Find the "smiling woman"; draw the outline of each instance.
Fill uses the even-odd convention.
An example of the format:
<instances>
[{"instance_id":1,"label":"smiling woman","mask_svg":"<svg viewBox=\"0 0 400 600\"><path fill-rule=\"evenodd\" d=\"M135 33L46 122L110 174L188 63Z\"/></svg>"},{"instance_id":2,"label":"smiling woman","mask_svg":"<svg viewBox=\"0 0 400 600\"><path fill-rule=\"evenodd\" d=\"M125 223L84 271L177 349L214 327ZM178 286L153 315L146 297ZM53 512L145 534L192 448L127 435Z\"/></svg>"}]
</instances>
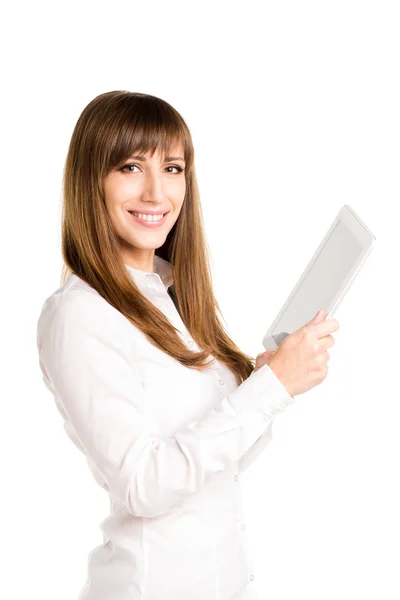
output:
<instances>
[{"instance_id":1,"label":"smiling woman","mask_svg":"<svg viewBox=\"0 0 400 600\"><path fill-rule=\"evenodd\" d=\"M185 366L205 370L211 356L221 361L236 374L239 382L245 380L254 369L255 358L242 352L228 335L220 318L221 312L213 291L211 272L194 164L194 150L189 129L180 114L167 102L154 96L126 91L113 91L96 96L83 110L73 132L65 165L63 185L62 248L64 263L62 284L69 273L74 273L94 289L110 304L121 313L155 345ZM167 317L141 294L126 269L126 265L147 272L153 271L155 254L170 262L174 278L173 293L184 323L199 346L199 352L189 351ZM159 221L149 220L142 213L161 213L165 216Z\"/></svg>"},{"instance_id":2,"label":"smiling woman","mask_svg":"<svg viewBox=\"0 0 400 600\"><path fill-rule=\"evenodd\" d=\"M65 166L62 226L62 249L65 266L62 285L44 302L37 326L37 346L44 383L54 396L57 407L64 420L64 429L77 448L84 454L94 479L110 496L110 515L100 523L104 542L89 554L87 581L79 600L232 600L244 600L251 597L254 576L246 549L238 475L262 452L271 439L271 425L276 414L295 401L267 363L254 372L254 359L240 351L221 324L219 307L213 291L194 164L194 151L189 131L180 114L166 102L153 96L116 90L98 96L85 107L73 131Z\"/></svg>"}]
</instances>

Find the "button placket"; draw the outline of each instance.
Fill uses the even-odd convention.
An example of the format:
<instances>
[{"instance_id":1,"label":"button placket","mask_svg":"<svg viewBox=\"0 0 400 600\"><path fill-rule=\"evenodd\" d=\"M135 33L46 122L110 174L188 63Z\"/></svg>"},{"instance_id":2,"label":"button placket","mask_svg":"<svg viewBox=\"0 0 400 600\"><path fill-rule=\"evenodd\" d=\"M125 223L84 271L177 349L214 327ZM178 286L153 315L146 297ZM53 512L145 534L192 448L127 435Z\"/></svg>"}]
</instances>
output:
<instances>
[{"instance_id":1,"label":"button placket","mask_svg":"<svg viewBox=\"0 0 400 600\"><path fill-rule=\"evenodd\" d=\"M246 531L246 526L244 522L244 514L243 507L241 490L240 486L237 486L236 494L239 518L238 523L240 527L240 531L242 536L242 540L250 581L254 581L254 571L253 566L254 562L252 554L249 549L248 538Z\"/></svg>"}]
</instances>

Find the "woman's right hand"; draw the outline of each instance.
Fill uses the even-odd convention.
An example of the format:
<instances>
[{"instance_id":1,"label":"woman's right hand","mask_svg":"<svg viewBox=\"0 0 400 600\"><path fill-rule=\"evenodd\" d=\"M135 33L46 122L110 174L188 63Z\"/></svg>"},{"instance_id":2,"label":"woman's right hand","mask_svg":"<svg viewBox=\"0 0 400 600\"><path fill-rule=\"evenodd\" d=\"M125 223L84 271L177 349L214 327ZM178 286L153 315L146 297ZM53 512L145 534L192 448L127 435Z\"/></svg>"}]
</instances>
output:
<instances>
[{"instance_id":1,"label":"woman's right hand","mask_svg":"<svg viewBox=\"0 0 400 600\"><path fill-rule=\"evenodd\" d=\"M310 389L323 382L328 372L327 362L330 358L327 350L336 342L331 334L339 329L339 324L335 318L326 319L325 309L320 309L312 320L298 330L289 335L283 340L270 360L269 366L285 387L291 396L302 394Z\"/></svg>"}]
</instances>

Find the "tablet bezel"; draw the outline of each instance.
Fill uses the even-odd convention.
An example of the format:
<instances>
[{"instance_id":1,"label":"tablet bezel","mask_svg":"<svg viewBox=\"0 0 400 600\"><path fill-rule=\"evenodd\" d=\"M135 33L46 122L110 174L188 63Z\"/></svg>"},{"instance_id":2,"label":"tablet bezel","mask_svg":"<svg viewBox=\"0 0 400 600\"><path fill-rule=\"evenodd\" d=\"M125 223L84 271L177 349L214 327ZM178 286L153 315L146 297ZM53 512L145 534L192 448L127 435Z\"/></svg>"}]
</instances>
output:
<instances>
[{"instance_id":1,"label":"tablet bezel","mask_svg":"<svg viewBox=\"0 0 400 600\"><path fill-rule=\"evenodd\" d=\"M349 205L345 204L340 210L323 239L316 250L289 296L269 328L263 339L263 345L266 347L271 345L271 338L280 334L278 331L274 331L276 324L280 321L298 290L329 238L339 221L343 222L362 246L359 257L349 272L342 285L333 299L330 306L326 307L322 307L328 313L326 318L332 317L343 299L372 249L376 238Z\"/></svg>"}]
</instances>

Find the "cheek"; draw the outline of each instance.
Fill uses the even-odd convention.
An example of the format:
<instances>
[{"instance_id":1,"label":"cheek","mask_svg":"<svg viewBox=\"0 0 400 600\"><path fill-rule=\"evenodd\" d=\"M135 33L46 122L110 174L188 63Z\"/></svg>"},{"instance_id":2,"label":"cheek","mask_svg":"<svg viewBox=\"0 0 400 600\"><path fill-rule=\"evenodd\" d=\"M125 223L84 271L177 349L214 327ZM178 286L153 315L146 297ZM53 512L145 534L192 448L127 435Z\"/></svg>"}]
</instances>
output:
<instances>
[{"instance_id":1,"label":"cheek","mask_svg":"<svg viewBox=\"0 0 400 600\"><path fill-rule=\"evenodd\" d=\"M185 201L186 188L185 183L183 183L180 188L175 197L176 197L176 207L179 211L182 208Z\"/></svg>"},{"instance_id":2,"label":"cheek","mask_svg":"<svg viewBox=\"0 0 400 600\"><path fill-rule=\"evenodd\" d=\"M119 235L123 235L126 231L128 225L126 222L126 217L124 211L119 203L107 201L106 204L106 209L111 226L114 231Z\"/></svg>"},{"instance_id":3,"label":"cheek","mask_svg":"<svg viewBox=\"0 0 400 600\"><path fill-rule=\"evenodd\" d=\"M115 205L108 199L106 199L105 203L105 207L109 217L109 218L113 224L115 220Z\"/></svg>"},{"instance_id":4,"label":"cheek","mask_svg":"<svg viewBox=\"0 0 400 600\"><path fill-rule=\"evenodd\" d=\"M184 202L179 201L181 202L177 202L174 207L174 223L178 219L182 211Z\"/></svg>"},{"instance_id":5,"label":"cheek","mask_svg":"<svg viewBox=\"0 0 400 600\"><path fill-rule=\"evenodd\" d=\"M106 209L111 219L114 221L118 220L121 221L121 217L123 217L124 209L124 205L125 203L120 193L116 194L110 194L105 197L105 203Z\"/></svg>"}]
</instances>

